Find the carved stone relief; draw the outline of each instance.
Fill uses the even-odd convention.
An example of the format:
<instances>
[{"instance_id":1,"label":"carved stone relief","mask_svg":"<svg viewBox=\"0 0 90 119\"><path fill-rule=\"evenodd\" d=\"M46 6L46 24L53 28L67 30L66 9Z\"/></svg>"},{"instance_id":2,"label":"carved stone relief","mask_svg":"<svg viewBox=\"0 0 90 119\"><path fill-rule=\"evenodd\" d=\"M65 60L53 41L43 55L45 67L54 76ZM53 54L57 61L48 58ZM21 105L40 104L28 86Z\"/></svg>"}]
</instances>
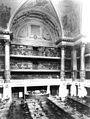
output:
<instances>
[{"instance_id":1,"label":"carved stone relief","mask_svg":"<svg viewBox=\"0 0 90 119\"><path fill-rule=\"evenodd\" d=\"M42 30L42 38L45 40L52 40L50 34L48 30L44 27Z\"/></svg>"}]
</instances>

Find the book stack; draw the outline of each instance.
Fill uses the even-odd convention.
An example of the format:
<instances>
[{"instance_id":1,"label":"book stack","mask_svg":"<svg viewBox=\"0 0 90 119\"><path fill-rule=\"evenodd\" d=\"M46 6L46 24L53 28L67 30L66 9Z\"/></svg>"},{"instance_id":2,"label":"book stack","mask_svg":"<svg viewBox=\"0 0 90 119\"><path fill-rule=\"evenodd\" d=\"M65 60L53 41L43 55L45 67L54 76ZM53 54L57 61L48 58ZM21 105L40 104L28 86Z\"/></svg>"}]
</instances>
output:
<instances>
[{"instance_id":1,"label":"book stack","mask_svg":"<svg viewBox=\"0 0 90 119\"><path fill-rule=\"evenodd\" d=\"M0 54L4 54L4 50L5 52L4 48L4 44L0 42Z\"/></svg>"},{"instance_id":2,"label":"book stack","mask_svg":"<svg viewBox=\"0 0 90 119\"><path fill-rule=\"evenodd\" d=\"M38 63L37 62L33 62L33 69L38 69Z\"/></svg>"},{"instance_id":3,"label":"book stack","mask_svg":"<svg viewBox=\"0 0 90 119\"><path fill-rule=\"evenodd\" d=\"M10 66L11 69L18 69L18 66L16 61L11 61Z\"/></svg>"},{"instance_id":4,"label":"book stack","mask_svg":"<svg viewBox=\"0 0 90 119\"><path fill-rule=\"evenodd\" d=\"M65 57L71 57L71 50L67 48L65 51Z\"/></svg>"},{"instance_id":5,"label":"book stack","mask_svg":"<svg viewBox=\"0 0 90 119\"><path fill-rule=\"evenodd\" d=\"M87 43L85 46L85 54L86 54L90 53L90 43ZM77 50L79 52L81 51L79 50L81 49ZM79 54L80 57L80 52Z\"/></svg>"},{"instance_id":6,"label":"book stack","mask_svg":"<svg viewBox=\"0 0 90 119\"><path fill-rule=\"evenodd\" d=\"M33 47L33 50L32 55L37 56L38 56L38 47Z\"/></svg>"},{"instance_id":7,"label":"book stack","mask_svg":"<svg viewBox=\"0 0 90 119\"><path fill-rule=\"evenodd\" d=\"M11 45L11 51L10 49L11 54L18 55L32 55L33 53L33 47L31 46L19 45Z\"/></svg>"},{"instance_id":8,"label":"book stack","mask_svg":"<svg viewBox=\"0 0 90 119\"><path fill-rule=\"evenodd\" d=\"M52 74L52 78L57 79L61 78L60 77L60 75L58 74Z\"/></svg>"},{"instance_id":9,"label":"book stack","mask_svg":"<svg viewBox=\"0 0 90 119\"><path fill-rule=\"evenodd\" d=\"M86 58L85 63L86 69L90 69L90 58Z\"/></svg>"},{"instance_id":10,"label":"book stack","mask_svg":"<svg viewBox=\"0 0 90 119\"><path fill-rule=\"evenodd\" d=\"M51 69L55 70L53 69L57 70L60 69L60 64L57 62L51 62L50 65L50 69Z\"/></svg>"},{"instance_id":11,"label":"book stack","mask_svg":"<svg viewBox=\"0 0 90 119\"><path fill-rule=\"evenodd\" d=\"M11 69L33 69L33 65L31 61L26 61L28 62L23 61L11 60Z\"/></svg>"},{"instance_id":12,"label":"book stack","mask_svg":"<svg viewBox=\"0 0 90 119\"><path fill-rule=\"evenodd\" d=\"M39 62L38 67L38 69L48 70L49 68L49 64L51 63L45 62Z\"/></svg>"},{"instance_id":13,"label":"book stack","mask_svg":"<svg viewBox=\"0 0 90 119\"><path fill-rule=\"evenodd\" d=\"M11 77L13 79L33 79L33 75L29 75L31 74L27 75L23 74L22 75L12 74Z\"/></svg>"},{"instance_id":14,"label":"book stack","mask_svg":"<svg viewBox=\"0 0 90 119\"><path fill-rule=\"evenodd\" d=\"M4 69L4 64L0 64L0 69Z\"/></svg>"},{"instance_id":15,"label":"book stack","mask_svg":"<svg viewBox=\"0 0 90 119\"><path fill-rule=\"evenodd\" d=\"M12 74L11 77L13 79L51 79L49 78L58 79L60 77L59 74L25 74L27 75L23 74L22 75L16 74Z\"/></svg>"},{"instance_id":16,"label":"book stack","mask_svg":"<svg viewBox=\"0 0 90 119\"><path fill-rule=\"evenodd\" d=\"M45 51L45 48L43 47L38 47L38 55L41 56L45 56L45 52L44 54Z\"/></svg>"},{"instance_id":17,"label":"book stack","mask_svg":"<svg viewBox=\"0 0 90 119\"><path fill-rule=\"evenodd\" d=\"M69 61L65 62L65 68L66 70L70 70L71 68L71 63L72 62Z\"/></svg>"},{"instance_id":18,"label":"book stack","mask_svg":"<svg viewBox=\"0 0 90 119\"><path fill-rule=\"evenodd\" d=\"M12 54L17 55L17 46L15 45L11 45L10 50L11 55Z\"/></svg>"},{"instance_id":19,"label":"book stack","mask_svg":"<svg viewBox=\"0 0 90 119\"><path fill-rule=\"evenodd\" d=\"M56 48L46 48L45 51L45 56L54 57L58 57L59 55L58 49Z\"/></svg>"},{"instance_id":20,"label":"book stack","mask_svg":"<svg viewBox=\"0 0 90 119\"><path fill-rule=\"evenodd\" d=\"M33 47L31 46L26 46L26 49L23 51L25 51L24 55L33 55Z\"/></svg>"},{"instance_id":21,"label":"book stack","mask_svg":"<svg viewBox=\"0 0 90 119\"><path fill-rule=\"evenodd\" d=\"M71 78L71 72L65 72L65 78Z\"/></svg>"},{"instance_id":22,"label":"book stack","mask_svg":"<svg viewBox=\"0 0 90 119\"><path fill-rule=\"evenodd\" d=\"M60 69L60 65L56 62L39 62L38 65L38 69L40 69L51 70L55 69L56 70Z\"/></svg>"},{"instance_id":23,"label":"book stack","mask_svg":"<svg viewBox=\"0 0 90 119\"><path fill-rule=\"evenodd\" d=\"M61 56L59 54L61 53L59 53L57 48L51 48L45 47L47 48L43 47L39 47L38 50L38 55L41 56L56 57L57 57Z\"/></svg>"},{"instance_id":24,"label":"book stack","mask_svg":"<svg viewBox=\"0 0 90 119\"><path fill-rule=\"evenodd\" d=\"M4 59L2 58L0 58L0 69L4 69Z\"/></svg>"}]
</instances>

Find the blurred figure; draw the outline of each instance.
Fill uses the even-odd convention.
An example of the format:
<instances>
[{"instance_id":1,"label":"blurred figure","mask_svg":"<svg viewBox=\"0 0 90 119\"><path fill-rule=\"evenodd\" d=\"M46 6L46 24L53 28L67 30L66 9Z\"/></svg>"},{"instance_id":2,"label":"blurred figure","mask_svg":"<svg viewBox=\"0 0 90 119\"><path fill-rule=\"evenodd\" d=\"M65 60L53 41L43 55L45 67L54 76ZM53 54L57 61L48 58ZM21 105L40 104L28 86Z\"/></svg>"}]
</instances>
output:
<instances>
[{"instance_id":1,"label":"blurred figure","mask_svg":"<svg viewBox=\"0 0 90 119\"><path fill-rule=\"evenodd\" d=\"M76 92L76 86L74 82L72 82L70 93L71 96L76 96L77 95Z\"/></svg>"},{"instance_id":2,"label":"blurred figure","mask_svg":"<svg viewBox=\"0 0 90 119\"><path fill-rule=\"evenodd\" d=\"M81 98L85 97L87 94L86 88L85 88L83 83L79 83L78 90L78 97Z\"/></svg>"},{"instance_id":3,"label":"blurred figure","mask_svg":"<svg viewBox=\"0 0 90 119\"><path fill-rule=\"evenodd\" d=\"M66 88L67 84L66 86L65 82L61 82L59 89L59 96L61 100L61 101L65 101L65 99L68 95L68 89Z\"/></svg>"}]
</instances>

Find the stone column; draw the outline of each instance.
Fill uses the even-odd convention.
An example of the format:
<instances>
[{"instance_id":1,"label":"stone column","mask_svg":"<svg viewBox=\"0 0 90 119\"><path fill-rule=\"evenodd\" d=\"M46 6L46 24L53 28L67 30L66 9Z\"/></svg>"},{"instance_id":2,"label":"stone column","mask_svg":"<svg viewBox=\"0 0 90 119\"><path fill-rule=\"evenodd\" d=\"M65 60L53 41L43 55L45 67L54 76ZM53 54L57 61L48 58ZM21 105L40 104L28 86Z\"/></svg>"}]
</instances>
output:
<instances>
[{"instance_id":1,"label":"stone column","mask_svg":"<svg viewBox=\"0 0 90 119\"><path fill-rule=\"evenodd\" d=\"M6 35L5 40L5 80L6 84L8 82L10 82L10 47L9 49L10 45L9 47L10 41L10 36L8 35Z\"/></svg>"},{"instance_id":2,"label":"stone column","mask_svg":"<svg viewBox=\"0 0 90 119\"><path fill-rule=\"evenodd\" d=\"M10 41L10 35L8 34L9 35L4 35L5 49L5 72L4 73L5 79L3 89L4 87L3 96L4 99L9 98L10 102L12 100L11 91L10 77L10 51L9 47Z\"/></svg>"},{"instance_id":3,"label":"stone column","mask_svg":"<svg viewBox=\"0 0 90 119\"><path fill-rule=\"evenodd\" d=\"M85 79L85 59L84 55L85 51L85 43L82 43L81 46L81 62L80 67L81 65L80 70L80 81L84 81Z\"/></svg>"},{"instance_id":4,"label":"stone column","mask_svg":"<svg viewBox=\"0 0 90 119\"><path fill-rule=\"evenodd\" d=\"M62 81L64 81L65 73L65 68L64 70L65 66L65 50L63 45L61 48L61 69L60 76Z\"/></svg>"},{"instance_id":5,"label":"stone column","mask_svg":"<svg viewBox=\"0 0 90 119\"><path fill-rule=\"evenodd\" d=\"M76 47L73 47L72 52L72 77L74 81L75 81L75 80L77 77L77 52L75 48Z\"/></svg>"}]
</instances>

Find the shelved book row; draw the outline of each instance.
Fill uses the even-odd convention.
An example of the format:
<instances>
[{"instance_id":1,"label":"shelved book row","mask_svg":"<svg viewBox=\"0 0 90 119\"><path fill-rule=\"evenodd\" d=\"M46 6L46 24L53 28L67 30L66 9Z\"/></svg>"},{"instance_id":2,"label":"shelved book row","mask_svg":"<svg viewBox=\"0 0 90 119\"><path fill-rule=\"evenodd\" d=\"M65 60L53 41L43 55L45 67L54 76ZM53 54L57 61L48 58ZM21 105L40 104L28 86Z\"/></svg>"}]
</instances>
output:
<instances>
[{"instance_id":1,"label":"shelved book row","mask_svg":"<svg viewBox=\"0 0 90 119\"><path fill-rule=\"evenodd\" d=\"M87 43L85 46L85 54L90 54L90 43Z\"/></svg>"},{"instance_id":2,"label":"shelved book row","mask_svg":"<svg viewBox=\"0 0 90 119\"><path fill-rule=\"evenodd\" d=\"M11 45L10 50L11 54L18 55L29 55L40 56L44 56L55 57L59 57L60 56L60 52L58 48L42 47L36 47L24 45Z\"/></svg>"},{"instance_id":3,"label":"shelved book row","mask_svg":"<svg viewBox=\"0 0 90 119\"><path fill-rule=\"evenodd\" d=\"M4 64L0 64L0 70L4 70Z\"/></svg>"},{"instance_id":4,"label":"shelved book row","mask_svg":"<svg viewBox=\"0 0 90 119\"><path fill-rule=\"evenodd\" d=\"M11 65L10 63L11 69L40 69L51 70L55 69L56 70L60 69L60 64L57 62L51 62L41 61L37 62L29 61L25 61L21 60L23 61L17 60L11 60Z\"/></svg>"},{"instance_id":5,"label":"shelved book row","mask_svg":"<svg viewBox=\"0 0 90 119\"><path fill-rule=\"evenodd\" d=\"M16 74L12 74L11 77L11 79L50 79L51 78L56 79L60 78L60 74L29 74L25 75L25 74L20 75Z\"/></svg>"},{"instance_id":6,"label":"shelved book row","mask_svg":"<svg viewBox=\"0 0 90 119\"><path fill-rule=\"evenodd\" d=\"M4 58L0 57L0 68L1 70L4 69Z\"/></svg>"},{"instance_id":7,"label":"shelved book row","mask_svg":"<svg viewBox=\"0 0 90 119\"><path fill-rule=\"evenodd\" d=\"M87 64L85 68L86 69L90 70L90 63L89 65Z\"/></svg>"},{"instance_id":8,"label":"shelved book row","mask_svg":"<svg viewBox=\"0 0 90 119\"><path fill-rule=\"evenodd\" d=\"M4 51L4 45L1 41L0 43L0 54L4 54L5 49Z\"/></svg>"},{"instance_id":9,"label":"shelved book row","mask_svg":"<svg viewBox=\"0 0 90 119\"><path fill-rule=\"evenodd\" d=\"M71 58L71 49L70 48L66 48L65 51L65 57Z\"/></svg>"}]
</instances>

